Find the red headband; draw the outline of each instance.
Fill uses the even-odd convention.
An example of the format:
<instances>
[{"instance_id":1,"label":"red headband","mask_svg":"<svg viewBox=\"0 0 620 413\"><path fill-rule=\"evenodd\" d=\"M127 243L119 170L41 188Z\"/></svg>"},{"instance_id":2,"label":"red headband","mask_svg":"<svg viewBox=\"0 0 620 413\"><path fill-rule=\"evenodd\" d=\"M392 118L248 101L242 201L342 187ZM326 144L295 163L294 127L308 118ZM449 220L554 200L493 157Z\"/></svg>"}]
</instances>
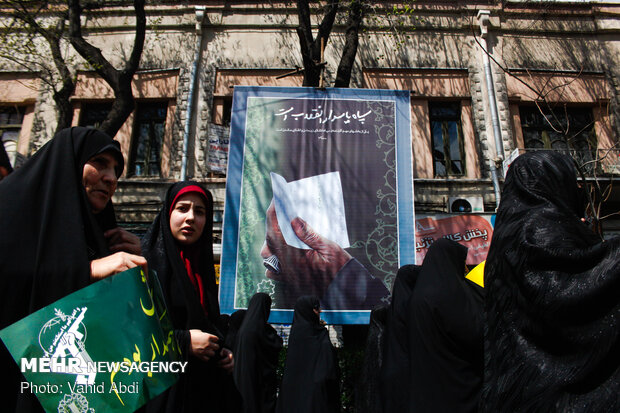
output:
<instances>
[{"instance_id":1,"label":"red headband","mask_svg":"<svg viewBox=\"0 0 620 413\"><path fill-rule=\"evenodd\" d=\"M205 191L199 186L195 185L188 185L190 186L183 187L176 195L172 202L170 207L169 214L170 215L179 197L184 194L192 192L197 193L203 196L206 202L207 201L208 203L208 198Z\"/></svg>"}]
</instances>

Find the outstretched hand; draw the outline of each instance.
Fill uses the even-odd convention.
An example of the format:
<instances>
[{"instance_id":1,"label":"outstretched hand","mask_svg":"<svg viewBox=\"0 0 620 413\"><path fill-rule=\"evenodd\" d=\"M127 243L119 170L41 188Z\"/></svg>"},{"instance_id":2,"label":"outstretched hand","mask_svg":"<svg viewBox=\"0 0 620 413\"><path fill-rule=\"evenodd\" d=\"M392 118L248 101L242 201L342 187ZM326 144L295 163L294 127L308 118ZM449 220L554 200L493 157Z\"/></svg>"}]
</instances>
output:
<instances>
[{"instance_id":1,"label":"outstretched hand","mask_svg":"<svg viewBox=\"0 0 620 413\"><path fill-rule=\"evenodd\" d=\"M91 271L90 275L91 281L96 281L138 266L142 267L145 273L148 273L147 262L145 258L141 256L127 253L128 252L117 252L109 256L91 261L90 265Z\"/></svg>"}]
</instances>

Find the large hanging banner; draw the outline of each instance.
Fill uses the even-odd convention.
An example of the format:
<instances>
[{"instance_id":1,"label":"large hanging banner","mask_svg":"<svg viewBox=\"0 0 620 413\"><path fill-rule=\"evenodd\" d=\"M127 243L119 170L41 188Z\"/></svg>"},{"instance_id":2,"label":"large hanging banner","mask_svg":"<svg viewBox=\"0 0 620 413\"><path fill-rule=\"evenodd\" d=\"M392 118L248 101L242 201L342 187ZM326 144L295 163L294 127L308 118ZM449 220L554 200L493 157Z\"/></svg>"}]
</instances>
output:
<instances>
[{"instance_id":1,"label":"large hanging banner","mask_svg":"<svg viewBox=\"0 0 620 413\"><path fill-rule=\"evenodd\" d=\"M34 393L46 411L63 413L78 412L132 412L174 384L187 365L187 361L180 361L180 354L158 285L153 274L149 276L151 284L138 267L97 282L59 300L0 331L0 337L19 366L26 380L20 383L20 393Z\"/></svg>"},{"instance_id":2,"label":"large hanging banner","mask_svg":"<svg viewBox=\"0 0 620 413\"><path fill-rule=\"evenodd\" d=\"M328 324L368 323L370 309L387 301L392 280L400 265L415 263L414 215L409 92L392 90L236 87L234 92L228 167L221 267L220 302L222 311L229 313L246 306L255 292L267 292L273 299L270 321L274 323L291 323L295 301L302 295L317 295L321 301L322 317Z\"/></svg>"}]
</instances>

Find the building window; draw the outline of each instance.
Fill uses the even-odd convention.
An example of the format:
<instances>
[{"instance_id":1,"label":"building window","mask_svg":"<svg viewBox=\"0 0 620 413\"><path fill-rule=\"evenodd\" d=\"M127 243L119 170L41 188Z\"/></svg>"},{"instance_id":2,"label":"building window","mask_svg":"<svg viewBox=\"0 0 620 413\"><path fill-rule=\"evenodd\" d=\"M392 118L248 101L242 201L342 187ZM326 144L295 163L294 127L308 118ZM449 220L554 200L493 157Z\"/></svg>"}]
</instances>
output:
<instances>
[{"instance_id":1,"label":"building window","mask_svg":"<svg viewBox=\"0 0 620 413\"><path fill-rule=\"evenodd\" d=\"M106 118L112 107L112 103L111 102L107 103L82 103L80 113L80 117L79 126L98 128L103 122Z\"/></svg>"},{"instance_id":2,"label":"building window","mask_svg":"<svg viewBox=\"0 0 620 413\"><path fill-rule=\"evenodd\" d=\"M25 107L13 106L0 107L0 136L6 152L12 165L15 166L16 155L17 153L17 146L25 112Z\"/></svg>"},{"instance_id":3,"label":"building window","mask_svg":"<svg viewBox=\"0 0 620 413\"><path fill-rule=\"evenodd\" d=\"M165 123L167 112L167 102L159 102L157 103L138 103L137 107L132 150L132 154L130 160L130 175L134 176L149 177L157 177L161 176L161 155L165 129Z\"/></svg>"},{"instance_id":4,"label":"building window","mask_svg":"<svg viewBox=\"0 0 620 413\"><path fill-rule=\"evenodd\" d=\"M434 176L465 175L465 160L464 153L463 134L461 124L461 108L459 103L429 103L429 116L430 120L434 171Z\"/></svg>"},{"instance_id":5,"label":"building window","mask_svg":"<svg viewBox=\"0 0 620 413\"><path fill-rule=\"evenodd\" d=\"M563 107L555 110L543 110L535 106L520 106L519 109L525 149L550 149L559 151L569 154L581 164L592 165L591 161L595 158L595 152L597 148L597 138L595 132L593 114L591 108L576 107L570 108Z\"/></svg>"}]
</instances>

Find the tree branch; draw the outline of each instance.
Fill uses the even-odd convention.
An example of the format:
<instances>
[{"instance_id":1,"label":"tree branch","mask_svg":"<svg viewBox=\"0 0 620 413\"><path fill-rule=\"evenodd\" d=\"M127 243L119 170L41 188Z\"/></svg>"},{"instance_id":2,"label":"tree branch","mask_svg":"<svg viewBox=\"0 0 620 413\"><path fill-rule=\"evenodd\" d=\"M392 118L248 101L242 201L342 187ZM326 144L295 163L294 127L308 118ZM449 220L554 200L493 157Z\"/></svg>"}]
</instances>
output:
<instances>
[{"instance_id":1,"label":"tree branch","mask_svg":"<svg viewBox=\"0 0 620 413\"><path fill-rule=\"evenodd\" d=\"M72 45L75 49L88 63L92 65L97 73L102 76L115 92L121 87L118 84L118 76L117 71L108 61L103 55L100 49L95 47L89 43L83 38L81 24L81 16L82 8L79 0L68 0L69 12L69 39Z\"/></svg>"},{"instance_id":2,"label":"tree branch","mask_svg":"<svg viewBox=\"0 0 620 413\"><path fill-rule=\"evenodd\" d=\"M115 97L112 107L105 121L100 125L100 129L113 137L133 110L135 106L131 83L133 76L138 68L144 44L146 27L145 0L133 0L136 19L136 32L132 52L123 69L117 71L103 55L100 50L89 43L83 38L80 19L82 9L79 0L68 0L69 9L70 41L78 53L92 65L96 71L113 89Z\"/></svg>"},{"instance_id":3,"label":"tree branch","mask_svg":"<svg viewBox=\"0 0 620 413\"><path fill-rule=\"evenodd\" d=\"M364 14L364 9L360 0L353 0L350 5L346 32L345 36L346 40L340 62L338 68L335 83L335 87L349 87L350 83L352 70L355 60L359 43L359 31Z\"/></svg>"}]
</instances>

